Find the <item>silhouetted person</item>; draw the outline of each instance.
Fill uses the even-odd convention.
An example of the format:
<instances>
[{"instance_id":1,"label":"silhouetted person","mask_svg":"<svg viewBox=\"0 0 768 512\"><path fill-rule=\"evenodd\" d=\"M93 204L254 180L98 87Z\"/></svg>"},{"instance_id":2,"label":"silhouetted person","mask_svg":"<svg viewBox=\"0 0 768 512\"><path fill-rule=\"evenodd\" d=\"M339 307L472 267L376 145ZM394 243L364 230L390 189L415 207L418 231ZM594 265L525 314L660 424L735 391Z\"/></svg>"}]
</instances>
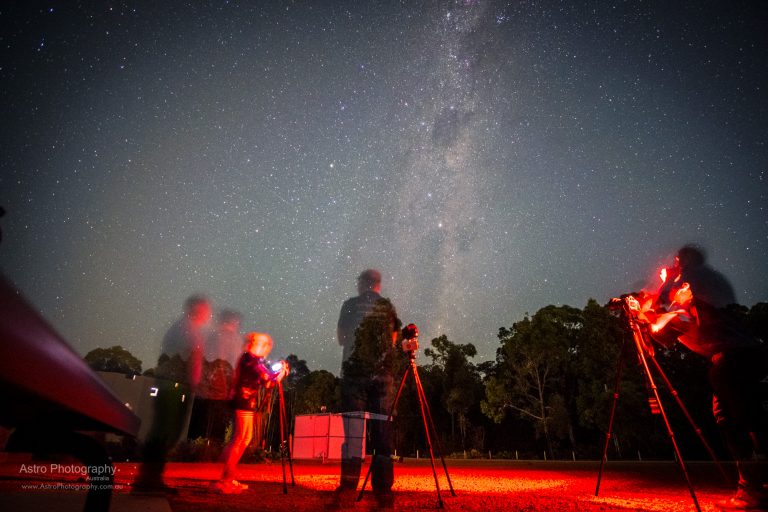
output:
<instances>
[{"instance_id":1,"label":"silhouetted person","mask_svg":"<svg viewBox=\"0 0 768 512\"><path fill-rule=\"evenodd\" d=\"M737 301L732 287L724 276L706 264L705 254L700 248L688 245L678 251L673 274L680 273L669 299L682 321L672 325L685 331L679 338L688 348L711 361L709 379L713 392L713 412L717 423L736 462L739 475L738 489L734 496L718 505L722 510L768 510L768 494L763 486L766 482L765 456L768 445L768 419L762 406L768 385L768 352L766 346L750 336L737 317L726 308Z\"/></svg>"},{"instance_id":2,"label":"silhouetted person","mask_svg":"<svg viewBox=\"0 0 768 512\"><path fill-rule=\"evenodd\" d=\"M202 295L192 295L185 302L183 316L173 324L163 339L161 354L154 376L167 381L159 385L154 401L154 414L153 421L144 446L143 461L134 485L134 490L161 491L174 492L163 483L163 473L168 452L178 442L194 401L194 394L200 383L206 334L205 329L210 320L212 308L210 300Z\"/></svg>"},{"instance_id":3,"label":"silhouetted person","mask_svg":"<svg viewBox=\"0 0 768 512\"><path fill-rule=\"evenodd\" d=\"M338 342L343 348L341 379L342 412L364 411L388 415L394 399L393 373L402 365L403 353L396 344L400 324L395 308L389 300L381 296L381 273L370 268L361 273L357 282L358 296L346 300L341 309L337 327ZM392 451L391 422L372 419L370 426L370 443L375 455L372 461L372 488L381 506L390 506L393 502L392 488L394 475L391 457ZM344 418L345 440L342 446L341 479L338 491L342 493L356 490L360 474L363 455L360 451L357 429L350 428L354 420Z\"/></svg>"},{"instance_id":4,"label":"silhouetted person","mask_svg":"<svg viewBox=\"0 0 768 512\"><path fill-rule=\"evenodd\" d=\"M283 379L288 372L288 366L283 362L278 372L268 366L266 359L273 346L272 338L268 334L253 332L245 335L245 350L238 361L234 386L233 403L235 414L233 434L231 440L222 453L224 468L220 480L214 484L214 489L226 494L238 493L249 487L235 479L237 464L254 436L254 424L258 419L270 395L259 392L264 388L270 388Z\"/></svg>"}]
</instances>

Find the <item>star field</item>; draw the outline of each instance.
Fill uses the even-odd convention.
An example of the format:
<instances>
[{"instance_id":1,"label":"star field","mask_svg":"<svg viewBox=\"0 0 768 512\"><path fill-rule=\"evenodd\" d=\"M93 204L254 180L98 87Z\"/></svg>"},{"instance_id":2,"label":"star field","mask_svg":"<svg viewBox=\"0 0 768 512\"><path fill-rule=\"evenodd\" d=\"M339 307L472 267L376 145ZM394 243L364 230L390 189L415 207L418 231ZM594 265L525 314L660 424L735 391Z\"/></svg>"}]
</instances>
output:
<instances>
[{"instance_id":1,"label":"star field","mask_svg":"<svg viewBox=\"0 0 768 512\"><path fill-rule=\"evenodd\" d=\"M334 332L341 302L354 293L355 278L363 268L376 267L384 273L383 294L393 300L403 321L418 323L425 341L444 333L454 342L476 344L480 360L494 358L497 330L550 303L583 307L590 296L600 301L643 286L683 243L699 242L709 250L712 264L729 277L743 305L768 300L768 201L766 8L753 1L714 6L691 2L670 6L636 2L463 2L118 2L78 8L61 1L0 7L0 86L1 122L0 203L5 209L0 264L4 272L79 352L120 344L153 367L162 336L191 292L206 292L217 306L242 310L245 330L265 330L275 337L275 357L295 353L315 369L338 370L340 355Z\"/></svg>"}]
</instances>

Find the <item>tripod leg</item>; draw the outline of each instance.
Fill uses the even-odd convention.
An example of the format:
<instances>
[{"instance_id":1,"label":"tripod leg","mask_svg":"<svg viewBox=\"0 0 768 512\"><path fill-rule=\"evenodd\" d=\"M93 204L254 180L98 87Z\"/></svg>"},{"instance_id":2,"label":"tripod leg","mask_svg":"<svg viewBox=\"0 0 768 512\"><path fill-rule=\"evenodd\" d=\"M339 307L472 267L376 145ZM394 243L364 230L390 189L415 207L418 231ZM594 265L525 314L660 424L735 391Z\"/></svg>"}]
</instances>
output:
<instances>
[{"instance_id":1,"label":"tripod leg","mask_svg":"<svg viewBox=\"0 0 768 512\"><path fill-rule=\"evenodd\" d=\"M731 479L725 471L722 465L703 435L702 431L698 426L690 414L679 395L654 356L651 356L650 359L653 363L658 373L661 377L665 385L672 395L693 429L701 441L708 454L717 467L727 484L732 484Z\"/></svg>"},{"instance_id":2,"label":"tripod leg","mask_svg":"<svg viewBox=\"0 0 768 512\"><path fill-rule=\"evenodd\" d=\"M290 434L290 425L287 420L286 409L282 384L281 381L278 385L280 405L281 422L285 425L286 439L284 447L290 470L291 482L292 487L295 487L295 482L292 463L292 457L289 440Z\"/></svg>"},{"instance_id":3,"label":"tripod leg","mask_svg":"<svg viewBox=\"0 0 768 512\"><path fill-rule=\"evenodd\" d=\"M452 496L456 496L443 454L442 446L434 424L430 408L417 370L414 366L414 375L417 385L418 392L420 395L420 399L423 403L427 414L427 418L431 427L437 445L438 453L442 463L449 487Z\"/></svg>"},{"instance_id":4,"label":"tripod leg","mask_svg":"<svg viewBox=\"0 0 768 512\"><path fill-rule=\"evenodd\" d=\"M371 464L370 464L365 476L362 488L360 490L356 501L362 500L363 494L368 481L371 475L373 468L374 463L373 459L378 455L375 452L372 456Z\"/></svg>"},{"instance_id":5,"label":"tripod leg","mask_svg":"<svg viewBox=\"0 0 768 512\"><path fill-rule=\"evenodd\" d=\"M273 408L273 403L275 398L270 387L260 401L255 411L254 420L254 437L251 443L252 446L257 446L260 448L264 448L268 439L270 426L272 419L271 417ZM266 421L262 421L262 415L266 415ZM258 417L259 424L258 429L256 423Z\"/></svg>"},{"instance_id":6,"label":"tripod leg","mask_svg":"<svg viewBox=\"0 0 768 512\"><path fill-rule=\"evenodd\" d=\"M273 388L268 388L266 392L267 393L263 398L258 410L266 415L266 421L262 422L262 426L260 428L261 440L256 445L265 450L267 448L267 444L270 439L270 433L274 424L273 413L275 404L277 397L273 392Z\"/></svg>"},{"instance_id":7,"label":"tripod leg","mask_svg":"<svg viewBox=\"0 0 768 512\"><path fill-rule=\"evenodd\" d=\"M622 337L622 343L618 357L613 399L609 419L607 432L606 433L604 446L601 457L595 493L595 496L598 496L604 467L607 456L607 452L612 434L614 418L618 401L620 394L620 387L624 364L624 352L626 344L626 337Z\"/></svg>"},{"instance_id":8,"label":"tripod leg","mask_svg":"<svg viewBox=\"0 0 768 512\"><path fill-rule=\"evenodd\" d=\"M649 381L652 391L657 402L671 442L679 464L695 506L697 512L702 512L686 467L678 447L675 437L662 403L660 399L657 387L654 381L649 368L643 347L643 334L636 323L632 326L633 336L643 369Z\"/></svg>"},{"instance_id":9,"label":"tripod leg","mask_svg":"<svg viewBox=\"0 0 768 512\"><path fill-rule=\"evenodd\" d=\"M397 393L390 410L387 421L392 421L394 412L396 410L397 404L401 396L408 374L409 368L406 368L403 374ZM374 451L372 459L356 501L361 501L367 484L371 476L374 464L374 460L377 455Z\"/></svg>"},{"instance_id":10,"label":"tripod leg","mask_svg":"<svg viewBox=\"0 0 768 512\"><path fill-rule=\"evenodd\" d=\"M282 470L283 489L283 493L287 494L286 472L285 463L285 457L284 448L285 436L284 421L282 413L282 404L280 401L279 410L279 418L280 440L280 454ZM278 400L279 402L282 395L281 383L277 383L279 393Z\"/></svg>"},{"instance_id":11,"label":"tripod leg","mask_svg":"<svg viewBox=\"0 0 768 512\"><path fill-rule=\"evenodd\" d=\"M443 508L443 504L440 493L439 484L436 471L432 444L429 431L430 431L427 418L427 414L425 408L426 398L423 391L414 362L412 364L417 391L424 428L425 436L429 450L430 456L430 460L433 473L438 501L438 508Z\"/></svg>"}]
</instances>

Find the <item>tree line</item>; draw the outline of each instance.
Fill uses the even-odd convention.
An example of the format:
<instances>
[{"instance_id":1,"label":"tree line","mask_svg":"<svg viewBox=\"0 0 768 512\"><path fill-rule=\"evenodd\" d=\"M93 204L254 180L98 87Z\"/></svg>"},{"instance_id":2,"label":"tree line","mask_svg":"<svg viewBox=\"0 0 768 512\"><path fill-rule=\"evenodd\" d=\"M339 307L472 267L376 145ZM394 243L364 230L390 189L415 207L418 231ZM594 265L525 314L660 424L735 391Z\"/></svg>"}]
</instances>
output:
<instances>
[{"instance_id":1,"label":"tree line","mask_svg":"<svg viewBox=\"0 0 768 512\"><path fill-rule=\"evenodd\" d=\"M623 364L619 385L620 393L608 457L628 459L673 459L672 448L661 419L654 406L647 380L640 368L634 344L622 342L630 335L625 321L592 299L583 308L549 305L507 327L499 328L495 360L475 362L476 346L451 340L445 334L431 340L418 369L445 454L506 458L600 459L619 366ZM708 362L679 344L669 349L656 346L655 357L705 437L718 455L728 456L712 418L710 390L706 386ZM325 370L310 370L306 362L295 355L287 357L292 370L283 385L289 415L340 412L340 382L337 376ZM408 379L395 416L395 444L399 454L407 456L425 452L426 446L418 401L412 379ZM660 396L685 459L706 460L708 455L667 388L657 379ZM121 347L93 350L84 358L94 369L141 374L141 362ZM751 332L761 340L768 340L768 303L759 303L751 307L731 306ZM202 386L226 386L226 378L222 378L222 361L206 362ZM181 361L165 360L159 363L172 366ZM154 368L143 373L152 376Z\"/></svg>"}]
</instances>

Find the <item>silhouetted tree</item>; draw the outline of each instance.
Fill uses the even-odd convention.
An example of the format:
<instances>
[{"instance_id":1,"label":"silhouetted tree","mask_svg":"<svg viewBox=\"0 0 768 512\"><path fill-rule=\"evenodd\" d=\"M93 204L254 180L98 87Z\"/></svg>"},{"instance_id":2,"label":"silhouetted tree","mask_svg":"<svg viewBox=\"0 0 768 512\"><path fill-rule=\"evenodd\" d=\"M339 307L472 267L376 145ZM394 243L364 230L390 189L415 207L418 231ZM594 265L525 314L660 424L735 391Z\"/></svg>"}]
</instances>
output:
<instances>
[{"instance_id":1,"label":"silhouetted tree","mask_svg":"<svg viewBox=\"0 0 768 512\"><path fill-rule=\"evenodd\" d=\"M142 362L121 346L114 346L106 349L102 348L98 348L88 352L84 358L85 362L93 369L97 371L114 372L128 374L140 374L141 370Z\"/></svg>"},{"instance_id":2,"label":"silhouetted tree","mask_svg":"<svg viewBox=\"0 0 768 512\"><path fill-rule=\"evenodd\" d=\"M187 364L184 362L179 354L174 354L171 358L166 354L162 354L158 359L158 363L152 372L152 376L159 378L176 382L186 382L188 372L187 371ZM144 374L149 375L149 371Z\"/></svg>"},{"instance_id":3,"label":"silhouetted tree","mask_svg":"<svg viewBox=\"0 0 768 512\"><path fill-rule=\"evenodd\" d=\"M451 421L451 437L455 439L455 427L458 423L461 445L465 449L469 427L468 414L473 405L475 405L482 394L482 386L479 375L475 366L469 359L474 357L477 352L474 344L457 344L450 341L445 334L431 340L432 348L425 348L425 355L431 358L432 362L429 369L432 377L440 380L441 398L440 403L450 415Z\"/></svg>"},{"instance_id":4,"label":"silhouetted tree","mask_svg":"<svg viewBox=\"0 0 768 512\"><path fill-rule=\"evenodd\" d=\"M292 387L310 374L310 371L306 361L301 359L295 354L289 354L285 360L288 364L290 368L290 374L286 377L285 386L288 387Z\"/></svg>"},{"instance_id":5,"label":"silhouetted tree","mask_svg":"<svg viewBox=\"0 0 768 512\"><path fill-rule=\"evenodd\" d=\"M497 373L486 380L486 398L482 403L483 412L499 424L508 410L512 410L535 424L537 433L544 437L550 456L554 458L554 448L551 434L555 419L559 427L555 433L561 438L563 431L562 424L569 422L565 408L564 386L568 372L568 367L575 353L578 334L583 325L583 318L580 310L567 306L546 306L531 317L515 323L511 329L501 328L498 336L503 346L497 356L499 365Z\"/></svg>"},{"instance_id":6,"label":"silhouetted tree","mask_svg":"<svg viewBox=\"0 0 768 512\"><path fill-rule=\"evenodd\" d=\"M747 316L747 326L752 334L763 341L763 343L768 343L768 303L760 302L751 307Z\"/></svg>"},{"instance_id":7,"label":"silhouetted tree","mask_svg":"<svg viewBox=\"0 0 768 512\"><path fill-rule=\"evenodd\" d=\"M330 412L337 410L339 403L339 379L331 373L325 370L316 370L309 373L296 383L296 390L294 408L295 414L319 413L323 406Z\"/></svg>"}]
</instances>

